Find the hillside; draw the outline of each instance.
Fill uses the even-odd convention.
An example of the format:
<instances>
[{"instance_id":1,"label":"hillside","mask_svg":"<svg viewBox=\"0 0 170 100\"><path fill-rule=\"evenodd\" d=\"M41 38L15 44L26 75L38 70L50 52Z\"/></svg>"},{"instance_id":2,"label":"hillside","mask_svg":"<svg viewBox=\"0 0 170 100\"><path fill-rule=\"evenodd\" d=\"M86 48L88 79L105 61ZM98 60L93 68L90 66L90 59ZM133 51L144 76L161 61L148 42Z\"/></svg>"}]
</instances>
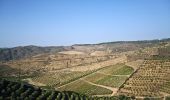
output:
<instances>
[{"instance_id":1,"label":"hillside","mask_svg":"<svg viewBox=\"0 0 170 100\"><path fill-rule=\"evenodd\" d=\"M69 48L67 47L62 47L64 46L56 47L46 47L30 46L24 46L22 47L6 48L1 48L0 51L0 61L6 61L18 59L26 58L36 55L46 53L55 53L66 50Z\"/></svg>"},{"instance_id":2,"label":"hillside","mask_svg":"<svg viewBox=\"0 0 170 100\"><path fill-rule=\"evenodd\" d=\"M125 41L105 43L95 44L74 45L65 47L40 47L34 46L18 47L5 49L1 49L0 75L0 79L1 78L13 81L17 81L26 83L43 88L48 90L51 89L59 91L71 91L88 96L97 97L110 97L120 95L125 95L130 97L143 98L147 97L151 98L152 97L160 99L165 98L169 95L169 82L167 76L169 76L169 55L170 39L165 39L163 40L139 41ZM15 57L11 58L11 53ZM2 57L5 56L6 58Z\"/></svg>"}]
</instances>

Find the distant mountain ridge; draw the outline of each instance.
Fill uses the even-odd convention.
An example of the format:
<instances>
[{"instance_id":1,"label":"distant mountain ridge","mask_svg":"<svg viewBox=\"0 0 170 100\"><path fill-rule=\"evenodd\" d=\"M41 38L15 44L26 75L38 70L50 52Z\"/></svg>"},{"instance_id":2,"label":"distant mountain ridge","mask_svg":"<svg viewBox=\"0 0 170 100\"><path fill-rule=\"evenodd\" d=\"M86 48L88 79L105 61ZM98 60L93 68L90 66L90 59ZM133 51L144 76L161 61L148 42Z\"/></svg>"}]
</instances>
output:
<instances>
[{"instance_id":1,"label":"distant mountain ridge","mask_svg":"<svg viewBox=\"0 0 170 100\"><path fill-rule=\"evenodd\" d=\"M77 44L70 46L53 46L43 47L31 45L29 46L22 46L11 48L0 48L0 61L7 61L12 60L26 58L36 55L46 53L55 53L63 51L74 50L79 50L78 46L79 47L84 47L80 50L84 50L88 48L92 48L94 50L107 50L105 49L109 48L113 51L121 50L124 51L132 50L137 48L140 47L151 46L149 45L161 42L165 42L170 41L170 38L166 38L168 39L156 40L152 40L134 41L126 41L108 42L96 44Z\"/></svg>"},{"instance_id":2,"label":"distant mountain ridge","mask_svg":"<svg viewBox=\"0 0 170 100\"><path fill-rule=\"evenodd\" d=\"M8 48L3 48L5 49L1 48L0 51L0 61L6 61L14 59L19 59L33 56L38 54L47 53L54 53L62 51L67 49L67 47L60 46L52 47L54 46L49 47L45 47L31 46L22 46L24 47L18 46L20 47Z\"/></svg>"}]
</instances>

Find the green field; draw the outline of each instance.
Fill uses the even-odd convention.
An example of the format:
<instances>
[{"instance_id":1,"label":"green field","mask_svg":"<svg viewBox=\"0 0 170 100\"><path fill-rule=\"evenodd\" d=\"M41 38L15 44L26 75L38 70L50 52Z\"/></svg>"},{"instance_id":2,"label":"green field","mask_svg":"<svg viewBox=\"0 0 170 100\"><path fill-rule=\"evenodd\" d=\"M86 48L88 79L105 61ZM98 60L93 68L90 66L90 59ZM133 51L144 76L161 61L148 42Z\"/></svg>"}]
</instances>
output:
<instances>
[{"instance_id":1,"label":"green field","mask_svg":"<svg viewBox=\"0 0 170 100\"><path fill-rule=\"evenodd\" d=\"M133 68L130 67L123 64L116 64L118 65L109 66L104 69L102 69L90 75L85 78L84 79L88 81L93 82L93 83L107 86L114 87L118 87L122 85L123 83L128 77L127 75L131 75L129 74L133 73Z\"/></svg>"},{"instance_id":2,"label":"green field","mask_svg":"<svg viewBox=\"0 0 170 100\"><path fill-rule=\"evenodd\" d=\"M88 83L81 80L77 80L79 81L76 81L72 83L58 89L58 90L63 91L74 91L82 94L91 95L99 95L110 94L113 92L107 89L92 85Z\"/></svg>"},{"instance_id":3,"label":"green field","mask_svg":"<svg viewBox=\"0 0 170 100\"><path fill-rule=\"evenodd\" d=\"M116 65L110 66L106 68L99 71L97 72L101 72L106 74L115 75L129 75L135 70L131 67L127 66L123 64L118 64Z\"/></svg>"},{"instance_id":4,"label":"green field","mask_svg":"<svg viewBox=\"0 0 170 100\"><path fill-rule=\"evenodd\" d=\"M106 77L96 82L96 84L98 84L112 87L117 87L117 88L121 86L127 78L125 75L125 77L113 76L106 76Z\"/></svg>"},{"instance_id":5,"label":"green field","mask_svg":"<svg viewBox=\"0 0 170 100\"><path fill-rule=\"evenodd\" d=\"M108 86L113 87L119 87L125 80L126 79L129 77L125 76L118 76L104 75L100 73L97 73L97 72L93 74L88 76L85 78L84 79L88 81L92 82L96 84Z\"/></svg>"}]
</instances>

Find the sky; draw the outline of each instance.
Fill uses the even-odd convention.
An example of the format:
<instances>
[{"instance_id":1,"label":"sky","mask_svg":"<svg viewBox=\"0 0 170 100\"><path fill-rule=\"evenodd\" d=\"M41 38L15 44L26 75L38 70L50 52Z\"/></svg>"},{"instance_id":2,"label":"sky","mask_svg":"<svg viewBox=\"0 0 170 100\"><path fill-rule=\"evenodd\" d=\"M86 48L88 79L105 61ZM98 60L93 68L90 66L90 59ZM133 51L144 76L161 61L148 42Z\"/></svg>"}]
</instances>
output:
<instances>
[{"instance_id":1,"label":"sky","mask_svg":"<svg viewBox=\"0 0 170 100\"><path fill-rule=\"evenodd\" d=\"M44 46L56 46L78 44L91 44L96 43L118 41L125 41L144 40L155 39L170 38L170 0L0 0L0 47L10 47L31 45Z\"/></svg>"}]
</instances>

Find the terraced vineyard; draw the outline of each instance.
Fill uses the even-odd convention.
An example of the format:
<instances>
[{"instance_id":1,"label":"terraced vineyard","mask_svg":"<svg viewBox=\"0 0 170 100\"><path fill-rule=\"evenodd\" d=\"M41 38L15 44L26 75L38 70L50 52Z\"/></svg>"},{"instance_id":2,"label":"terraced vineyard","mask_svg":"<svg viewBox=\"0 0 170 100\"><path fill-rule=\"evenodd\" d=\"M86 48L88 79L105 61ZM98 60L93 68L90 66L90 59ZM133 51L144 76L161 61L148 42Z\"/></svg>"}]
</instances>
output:
<instances>
[{"instance_id":1,"label":"terraced vineyard","mask_svg":"<svg viewBox=\"0 0 170 100\"><path fill-rule=\"evenodd\" d=\"M67 84L63 86L62 86L55 88L62 91L64 90L69 91L71 90L88 95L93 95L100 96L98 95L112 96L116 93L118 89L133 72L134 71L133 68L130 67L123 64L118 64L110 66L101 69L93 73L81 78L77 80Z\"/></svg>"},{"instance_id":2,"label":"terraced vineyard","mask_svg":"<svg viewBox=\"0 0 170 100\"><path fill-rule=\"evenodd\" d=\"M142 65L124 85L123 88L120 89L119 94L126 94L128 96L145 97L150 97L163 98L165 96L169 96L170 94L170 60L166 59L162 60L156 60L152 59L154 60L145 60L143 64Z\"/></svg>"}]
</instances>

